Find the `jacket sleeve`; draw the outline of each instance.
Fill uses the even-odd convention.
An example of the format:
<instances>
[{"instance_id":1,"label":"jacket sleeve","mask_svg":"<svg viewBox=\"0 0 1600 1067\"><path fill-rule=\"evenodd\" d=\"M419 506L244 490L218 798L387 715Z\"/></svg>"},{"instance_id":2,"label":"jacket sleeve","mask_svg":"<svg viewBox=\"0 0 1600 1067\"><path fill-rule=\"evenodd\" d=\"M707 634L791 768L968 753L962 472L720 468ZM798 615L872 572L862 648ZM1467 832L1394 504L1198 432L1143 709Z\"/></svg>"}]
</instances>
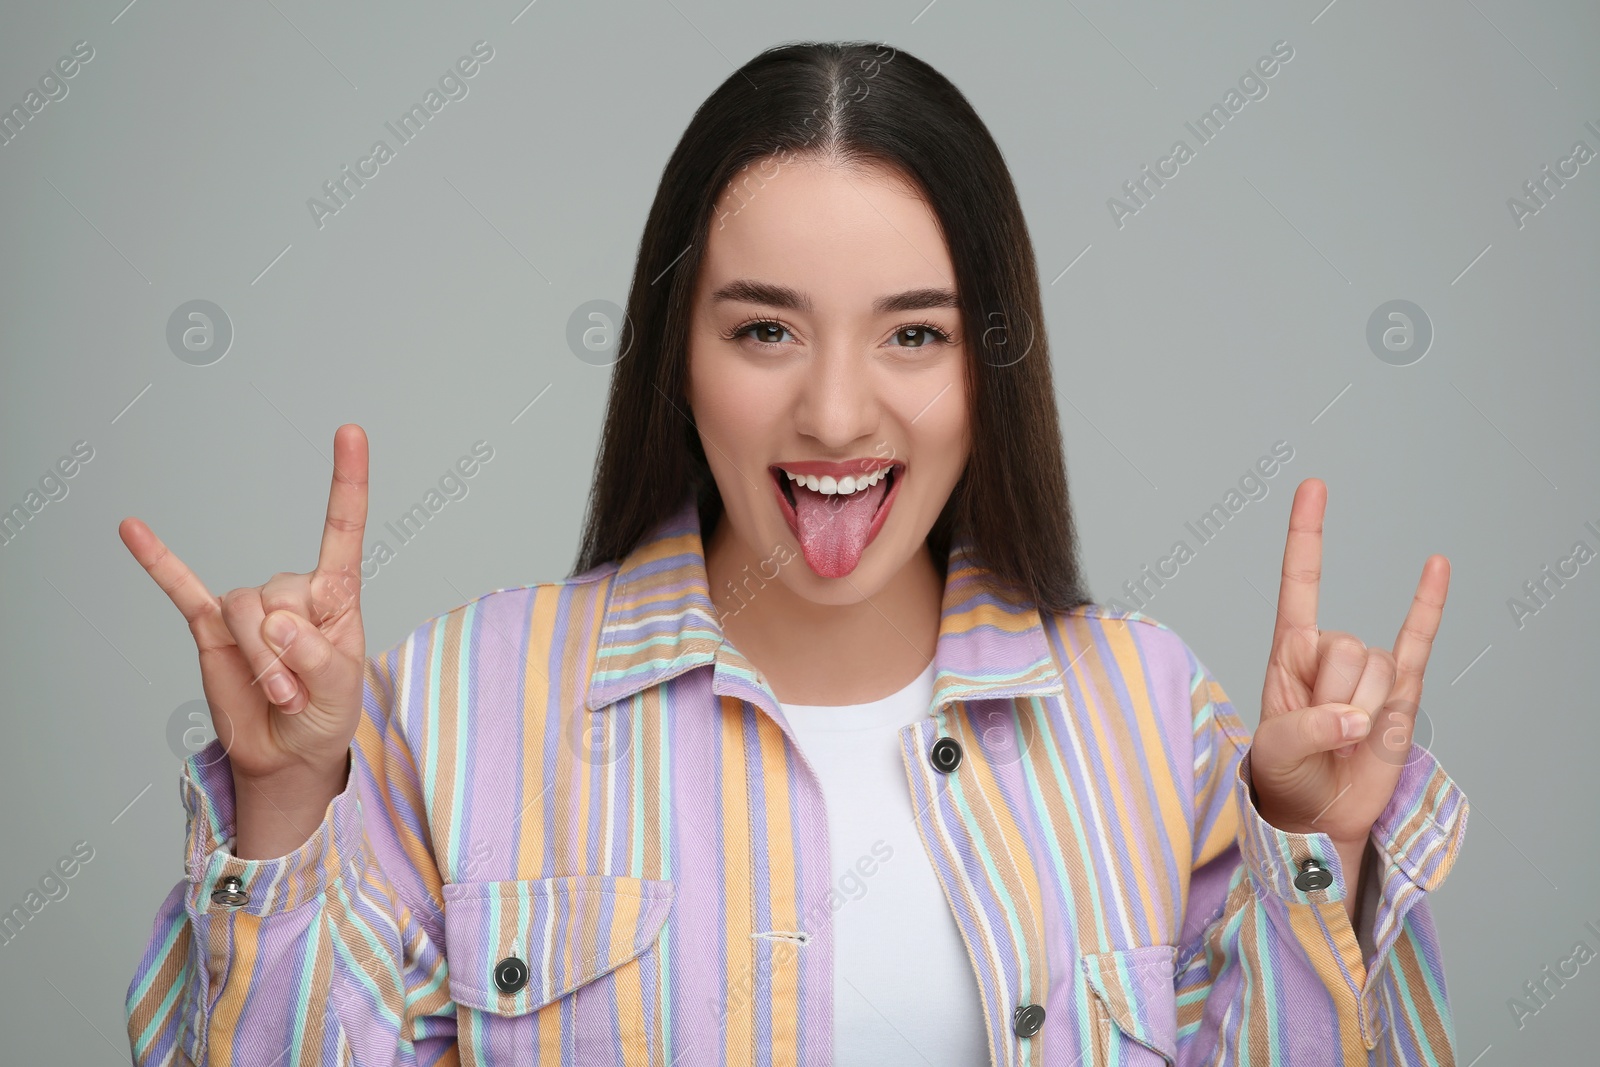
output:
<instances>
[{"instance_id":1,"label":"jacket sleeve","mask_svg":"<svg viewBox=\"0 0 1600 1067\"><path fill-rule=\"evenodd\" d=\"M455 1005L450 999L443 948L440 878L430 845L420 777L397 721L394 682L398 650L366 661L363 715L351 748L347 787L331 801L319 826L299 849L282 858L246 860L232 854L235 802L230 762L218 739L188 759L179 786L187 817L186 873L158 908L151 935L126 996L127 1029L135 1064L331 1065L426 1065L457 1062Z\"/></svg>"},{"instance_id":2,"label":"jacket sleeve","mask_svg":"<svg viewBox=\"0 0 1600 1067\"><path fill-rule=\"evenodd\" d=\"M1179 1064L1300 1063L1399 1065L1456 1063L1455 1040L1439 946L1426 898L1451 869L1462 842L1468 808L1465 796L1424 748L1413 746L1391 801L1375 823L1369 841L1369 892L1377 900L1354 929L1344 904L1360 873L1345 871L1328 835L1281 832L1261 818L1250 796L1249 735L1217 681L1189 650L1195 769L1193 868L1175 975L1179 1030ZM1314 859L1333 876L1326 888L1299 889L1295 880Z\"/></svg>"}]
</instances>

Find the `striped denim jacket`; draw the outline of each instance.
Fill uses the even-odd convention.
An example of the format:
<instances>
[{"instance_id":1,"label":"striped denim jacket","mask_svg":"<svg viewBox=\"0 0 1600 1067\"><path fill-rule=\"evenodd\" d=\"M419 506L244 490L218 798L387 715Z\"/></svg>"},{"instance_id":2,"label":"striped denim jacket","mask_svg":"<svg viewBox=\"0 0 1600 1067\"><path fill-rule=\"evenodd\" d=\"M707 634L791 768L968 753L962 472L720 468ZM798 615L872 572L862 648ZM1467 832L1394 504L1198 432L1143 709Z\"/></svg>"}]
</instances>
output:
<instances>
[{"instance_id":1,"label":"striped denim jacket","mask_svg":"<svg viewBox=\"0 0 1600 1067\"><path fill-rule=\"evenodd\" d=\"M762 675L722 635L707 586L698 513L689 501L625 558L567 580L495 590L431 619L367 663L364 714L352 746L349 780L305 845L282 859L234 857L232 770L217 740L190 758L179 783L188 818L186 874L161 904L125 1001L136 1064L362 1065L429 1064L829 1065L832 1055L832 885L823 797ZM1218 683L1174 631L1144 615L1090 605L1047 616L992 596L968 543L957 538L948 557L930 714L898 731L917 829L974 966L993 1065L1453 1064L1454 1040L1440 953L1426 898L1454 864L1468 803L1427 751L1417 748L1371 838L1378 857L1376 904L1359 939L1345 915L1346 876L1327 837L1279 832L1256 814L1247 788L1249 736ZM1332 872L1331 886L1301 890L1295 880L1312 858Z\"/></svg>"}]
</instances>

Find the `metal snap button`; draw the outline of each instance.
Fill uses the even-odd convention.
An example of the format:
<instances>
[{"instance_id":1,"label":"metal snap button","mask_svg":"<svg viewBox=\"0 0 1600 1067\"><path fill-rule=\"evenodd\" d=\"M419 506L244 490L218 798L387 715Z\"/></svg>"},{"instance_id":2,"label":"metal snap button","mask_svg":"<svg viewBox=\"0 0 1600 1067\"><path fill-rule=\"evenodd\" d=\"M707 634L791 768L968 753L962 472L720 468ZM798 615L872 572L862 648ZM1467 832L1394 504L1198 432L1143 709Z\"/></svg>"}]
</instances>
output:
<instances>
[{"instance_id":1,"label":"metal snap button","mask_svg":"<svg viewBox=\"0 0 1600 1067\"><path fill-rule=\"evenodd\" d=\"M1041 1029L1045 1016L1045 1010L1041 1004L1027 1004L1015 1009L1013 1015L1013 1026L1015 1034L1020 1037L1031 1037Z\"/></svg>"},{"instance_id":2,"label":"metal snap button","mask_svg":"<svg viewBox=\"0 0 1600 1067\"><path fill-rule=\"evenodd\" d=\"M501 960L496 966L494 972L495 983L500 992L507 994L515 994L526 986L529 975L527 965L516 957L512 956Z\"/></svg>"},{"instance_id":3,"label":"metal snap button","mask_svg":"<svg viewBox=\"0 0 1600 1067\"><path fill-rule=\"evenodd\" d=\"M236 876L226 876L211 894L211 899L216 903L232 907L242 906L248 902L250 896L243 889L241 880Z\"/></svg>"},{"instance_id":4,"label":"metal snap button","mask_svg":"<svg viewBox=\"0 0 1600 1067\"><path fill-rule=\"evenodd\" d=\"M1333 876L1330 870L1316 859L1307 859L1301 863L1301 873L1296 876L1294 880L1295 886L1302 891L1309 892L1327 889L1333 882Z\"/></svg>"},{"instance_id":5,"label":"metal snap button","mask_svg":"<svg viewBox=\"0 0 1600 1067\"><path fill-rule=\"evenodd\" d=\"M938 739L930 749L930 759L934 768L940 772L948 774L954 771L960 763L962 756L962 750L958 741L952 737L945 736Z\"/></svg>"}]
</instances>

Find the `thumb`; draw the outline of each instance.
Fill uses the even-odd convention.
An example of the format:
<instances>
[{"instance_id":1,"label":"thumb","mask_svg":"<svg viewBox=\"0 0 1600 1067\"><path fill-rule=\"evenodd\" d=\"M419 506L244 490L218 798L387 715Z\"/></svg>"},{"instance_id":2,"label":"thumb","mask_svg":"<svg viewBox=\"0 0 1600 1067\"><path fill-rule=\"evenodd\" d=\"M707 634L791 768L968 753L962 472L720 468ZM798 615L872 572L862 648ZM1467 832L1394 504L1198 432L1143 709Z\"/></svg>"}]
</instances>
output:
<instances>
[{"instance_id":1,"label":"thumb","mask_svg":"<svg viewBox=\"0 0 1600 1067\"><path fill-rule=\"evenodd\" d=\"M1288 769L1315 755L1349 746L1366 736L1372 723L1367 712L1351 704L1327 703L1300 709L1261 721L1253 738L1254 766L1264 769Z\"/></svg>"},{"instance_id":2,"label":"thumb","mask_svg":"<svg viewBox=\"0 0 1600 1067\"><path fill-rule=\"evenodd\" d=\"M262 624L262 638L306 687L310 703L327 712L341 713L347 710L353 683L355 692L360 693L360 666L339 652L317 627L288 610L278 610L266 616Z\"/></svg>"}]
</instances>

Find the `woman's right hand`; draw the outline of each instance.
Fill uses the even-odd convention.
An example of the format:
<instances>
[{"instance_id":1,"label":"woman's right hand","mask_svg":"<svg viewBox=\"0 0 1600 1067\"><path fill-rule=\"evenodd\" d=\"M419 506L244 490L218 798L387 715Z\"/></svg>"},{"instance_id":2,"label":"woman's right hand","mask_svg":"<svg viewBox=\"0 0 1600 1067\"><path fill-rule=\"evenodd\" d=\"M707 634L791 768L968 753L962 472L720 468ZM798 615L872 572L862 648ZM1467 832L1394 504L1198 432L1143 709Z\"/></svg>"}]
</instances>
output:
<instances>
[{"instance_id":1,"label":"woman's right hand","mask_svg":"<svg viewBox=\"0 0 1600 1067\"><path fill-rule=\"evenodd\" d=\"M231 763L236 790L237 854L248 859L247 851L279 856L299 846L316 827L328 802L344 788L348 750L361 716L366 652L360 606L360 569L368 495L368 444L362 428L348 423L335 432L333 474L317 567L309 573L279 572L261 586L235 588L219 599L142 521L129 516L118 527L123 542L185 617L198 649L203 687L215 730Z\"/></svg>"}]
</instances>

